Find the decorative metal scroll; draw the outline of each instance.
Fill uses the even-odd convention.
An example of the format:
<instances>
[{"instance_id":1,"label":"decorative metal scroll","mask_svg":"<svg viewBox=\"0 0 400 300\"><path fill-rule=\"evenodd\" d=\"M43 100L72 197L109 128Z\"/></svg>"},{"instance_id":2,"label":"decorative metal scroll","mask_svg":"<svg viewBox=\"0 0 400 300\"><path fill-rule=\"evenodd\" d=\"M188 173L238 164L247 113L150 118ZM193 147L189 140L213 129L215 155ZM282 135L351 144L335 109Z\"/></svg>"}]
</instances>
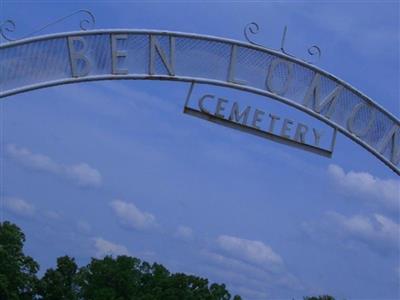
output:
<instances>
[{"instance_id":1,"label":"decorative metal scroll","mask_svg":"<svg viewBox=\"0 0 400 300\"><path fill-rule=\"evenodd\" d=\"M259 33L260 27L256 22L252 22L248 24L247 24L244 29L244 35L246 40L251 44L258 46L264 47L262 44L255 42L251 36L252 35L256 35ZM316 45L313 45L307 49L307 53L312 57L316 57L317 59L313 61L305 60L303 60L309 63L316 63L320 58L322 54L321 48ZM289 56L295 57L295 56L291 54L285 49L287 30L287 26L285 26L283 31L280 48L279 50L283 53Z\"/></svg>"},{"instance_id":2,"label":"decorative metal scroll","mask_svg":"<svg viewBox=\"0 0 400 300\"><path fill-rule=\"evenodd\" d=\"M33 36L38 33L42 32L42 31L71 17L79 14L83 17L80 21L79 26L81 30L86 30L93 29L96 21L94 15L88 10L82 9L71 13L47 24L32 32L21 37L17 38L12 38L9 34L16 30L16 23L12 20L7 20L0 24L0 33L1 37L8 41L14 41L25 38Z\"/></svg>"},{"instance_id":3,"label":"decorative metal scroll","mask_svg":"<svg viewBox=\"0 0 400 300\"><path fill-rule=\"evenodd\" d=\"M369 98L346 83L318 68L281 52L237 41L208 36L161 31L133 30L99 30L57 34L32 38L0 45L0 98L44 87L83 81L119 79L142 79L171 80L212 84L254 93L268 97L267 101L274 99L298 109L330 125L368 150L393 170L400 175L400 121Z\"/></svg>"}]
</instances>

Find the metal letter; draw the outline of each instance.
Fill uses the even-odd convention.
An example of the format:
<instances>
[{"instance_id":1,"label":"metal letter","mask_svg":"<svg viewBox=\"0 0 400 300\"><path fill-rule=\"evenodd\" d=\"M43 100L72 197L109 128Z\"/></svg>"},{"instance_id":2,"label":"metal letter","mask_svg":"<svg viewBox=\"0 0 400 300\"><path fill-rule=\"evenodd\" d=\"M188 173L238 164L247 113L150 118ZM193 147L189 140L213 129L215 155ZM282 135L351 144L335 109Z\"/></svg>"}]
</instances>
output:
<instances>
[{"instance_id":1,"label":"metal letter","mask_svg":"<svg viewBox=\"0 0 400 300\"><path fill-rule=\"evenodd\" d=\"M292 64L284 60L279 59L275 59L270 65L266 81L266 86L268 91L275 94L282 95L288 90L290 82L291 82L292 78L292 70L293 68ZM272 85L275 71L276 67L280 64L286 65L288 73L285 82L283 86L280 90L275 90L273 86Z\"/></svg>"},{"instance_id":2,"label":"metal letter","mask_svg":"<svg viewBox=\"0 0 400 300\"><path fill-rule=\"evenodd\" d=\"M199 102L198 102L200 110L204 113L208 114L212 114L204 107L204 100L207 98L214 99L215 97L216 96L209 94L207 94L205 95L199 99Z\"/></svg>"},{"instance_id":3,"label":"metal letter","mask_svg":"<svg viewBox=\"0 0 400 300\"><path fill-rule=\"evenodd\" d=\"M320 74L316 73L310 86L304 98L303 105L309 107L311 103L312 107L315 112L320 113L325 107L329 105L328 111L325 116L329 119L334 111L334 110L337 99L341 92L344 87L337 85L334 90L328 95L327 95L323 101L320 101L320 81L321 77Z\"/></svg>"},{"instance_id":4,"label":"metal letter","mask_svg":"<svg viewBox=\"0 0 400 300\"><path fill-rule=\"evenodd\" d=\"M385 152L386 148L390 145L390 141L392 142L391 145L392 143L390 150L390 160L393 164L397 165L399 163L400 159L400 128L399 126L395 124L391 129L385 136L377 146L377 150L382 154Z\"/></svg>"},{"instance_id":5,"label":"metal letter","mask_svg":"<svg viewBox=\"0 0 400 300\"><path fill-rule=\"evenodd\" d=\"M268 132L269 131L271 133L273 133L274 129L275 122L276 120L280 120L280 117L272 114L269 114L269 116L271 119L271 120L269 128Z\"/></svg>"},{"instance_id":6,"label":"metal letter","mask_svg":"<svg viewBox=\"0 0 400 300\"><path fill-rule=\"evenodd\" d=\"M224 115L220 114L225 110L225 108L224 104L229 102L228 101L228 100L222 98L218 98L218 99L216 107L215 114L213 114L217 117L224 118Z\"/></svg>"},{"instance_id":7,"label":"metal letter","mask_svg":"<svg viewBox=\"0 0 400 300\"><path fill-rule=\"evenodd\" d=\"M90 63L89 61L84 55L87 49L87 45L85 40L82 36L78 36L72 37L73 36L68 36L67 38L69 51L69 55L72 75L74 77L82 77L88 75L90 71ZM75 41L79 41L82 45L82 49L78 50L75 49L74 44ZM78 61L83 61L84 65L83 69L79 74L78 69Z\"/></svg>"},{"instance_id":8,"label":"metal letter","mask_svg":"<svg viewBox=\"0 0 400 300\"><path fill-rule=\"evenodd\" d=\"M349 119L347 121L347 129L352 133L359 137L365 136L368 132L376 118L376 111L369 105L365 103L360 103L355 106L350 115ZM361 110L363 106L366 106L370 108L371 113L367 126L360 132L355 132L354 127L354 121L355 117L359 110Z\"/></svg>"},{"instance_id":9,"label":"metal letter","mask_svg":"<svg viewBox=\"0 0 400 300\"><path fill-rule=\"evenodd\" d=\"M300 123L298 123L296 130L296 131L294 139L295 140L301 143L305 143L305 136L308 131L308 126L304 124Z\"/></svg>"},{"instance_id":10,"label":"metal letter","mask_svg":"<svg viewBox=\"0 0 400 300\"><path fill-rule=\"evenodd\" d=\"M281 130L281 134L279 134L283 137L290 139L290 136L286 134L290 131L291 128L288 126L291 125L294 123L292 120L288 119L284 119L283 125Z\"/></svg>"},{"instance_id":11,"label":"metal letter","mask_svg":"<svg viewBox=\"0 0 400 300\"><path fill-rule=\"evenodd\" d=\"M256 109L253 116L252 126L257 129L261 129L260 128L257 124L258 123L263 120L262 119L261 116L265 115L265 112L260 110Z\"/></svg>"},{"instance_id":12,"label":"metal letter","mask_svg":"<svg viewBox=\"0 0 400 300\"><path fill-rule=\"evenodd\" d=\"M313 129L314 137L315 141L314 144L315 146L319 146L320 141L321 137L323 134L323 132L318 132L314 127Z\"/></svg>"},{"instance_id":13,"label":"metal letter","mask_svg":"<svg viewBox=\"0 0 400 300\"><path fill-rule=\"evenodd\" d=\"M228 80L226 81L231 82L236 84L245 85L246 83L246 81L233 78L235 77L236 62L237 54L237 45L232 45L231 52L230 62L229 67Z\"/></svg>"},{"instance_id":14,"label":"metal letter","mask_svg":"<svg viewBox=\"0 0 400 300\"><path fill-rule=\"evenodd\" d=\"M123 50L117 50L117 41L120 40L125 40L128 38L127 34L111 34L112 60L112 74L118 75L119 74L128 74L128 70L126 69L119 69L117 68L118 62L118 58L120 57L124 57L124 59L127 55L127 51Z\"/></svg>"},{"instance_id":15,"label":"metal letter","mask_svg":"<svg viewBox=\"0 0 400 300\"><path fill-rule=\"evenodd\" d=\"M238 104L236 103L238 102L234 102L234 104L233 104L229 118L230 121L233 121L239 123L242 118L243 118L242 124L244 125L248 125L247 124L248 117L251 107L249 106L248 105L244 111L240 113Z\"/></svg>"},{"instance_id":16,"label":"metal letter","mask_svg":"<svg viewBox=\"0 0 400 300\"><path fill-rule=\"evenodd\" d=\"M150 35L150 55L149 72L150 76L155 74L155 70L154 65L156 51L158 53L162 61L168 72L170 76L175 76L175 37L171 36L169 36L170 58L168 63L168 61L166 57L166 55L164 51L161 47L155 35Z\"/></svg>"}]
</instances>

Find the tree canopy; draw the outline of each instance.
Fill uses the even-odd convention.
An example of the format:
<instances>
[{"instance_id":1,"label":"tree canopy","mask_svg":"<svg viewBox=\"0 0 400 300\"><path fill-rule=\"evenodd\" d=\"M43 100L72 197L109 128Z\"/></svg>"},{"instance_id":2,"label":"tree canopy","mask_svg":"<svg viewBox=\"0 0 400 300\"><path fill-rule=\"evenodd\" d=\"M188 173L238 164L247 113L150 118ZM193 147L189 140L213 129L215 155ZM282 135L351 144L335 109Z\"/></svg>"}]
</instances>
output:
<instances>
[{"instance_id":1,"label":"tree canopy","mask_svg":"<svg viewBox=\"0 0 400 300\"><path fill-rule=\"evenodd\" d=\"M35 294L35 289L38 283L38 280L36 274L39 269L39 264L30 257L23 254L23 247L25 240L25 236L18 226L6 221L4 223L0 223L0 299L19 300L32 299Z\"/></svg>"},{"instance_id":2,"label":"tree canopy","mask_svg":"<svg viewBox=\"0 0 400 300\"><path fill-rule=\"evenodd\" d=\"M126 256L106 256L101 259L92 258L88 265L79 268L74 259L68 256L59 257L55 268L49 268L39 280L37 273L40 265L32 258L22 253L25 240L25 236L21 229L16 225L7 221L0 224L0 300L32 300L36 299L47 300L175 300L179 299L192 300L241 300L240 295L232 297L224 284L210 283L207 279L181 273L171 273L163 265L156 263L151 264L134 257Z\"/></svg>"},{"instance_id":3,"label":"tree canopy","mask_svg":"<svg viewBox=\"0 0 400 300\"><path fill-rule=\"evenodd\" d=\"M25 235L17 225L6 221L0 224L0 300L242 300L240 296L236 295L232 297L224 284L210 283L207 279L181 273L172 273L162 265L157 263L151 264L134 257L126 256L106 256L102 259L92 258L89 264L79 267L74 258L67 256L59 257L55 268L47 269L42 278L38 277L39 264L32 258L24 254L23 250ZM330 296L319 296L317 297L305 297L304 300L335 300Z\"/></svg>"}]
</instances>

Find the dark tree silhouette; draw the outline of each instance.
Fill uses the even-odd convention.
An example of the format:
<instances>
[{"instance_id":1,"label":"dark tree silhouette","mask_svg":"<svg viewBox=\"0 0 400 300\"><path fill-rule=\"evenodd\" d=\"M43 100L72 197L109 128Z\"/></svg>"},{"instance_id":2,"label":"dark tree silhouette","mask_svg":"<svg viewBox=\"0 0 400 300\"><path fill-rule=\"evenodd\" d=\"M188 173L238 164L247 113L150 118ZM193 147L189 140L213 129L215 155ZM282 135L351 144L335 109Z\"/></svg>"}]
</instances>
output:
<instances>
[{"instance_id":1,"label":"dark tree silhouette","mask_svg":"<svg viewBox=\"0 0 400 300\"><path fill-rule=\"evenodd\" d=\"M48 269L39 284L38 290L39 294L43 299L50 300L79 300L78 296L79 286L77 282L77 277L78 267L74 259L67 256L57 258L57 269Z\"/></svg>"},{"instance_id":2,"label":"dark tree silhouette","mask_svg":"<svg viewBox=\"0 0 400 300\"><path fill-rule=\"evenodd\" d=\"M25 240L25 235L18 226L7 221L0 223L0 299L15 300L26 300L33 299L36 293L36 288L38 281L36 274L39 269L39 264L33 260L33 258L24 255L23 251L23 247Z\"/></svg>"},{"instance_id":3,"label":"dark tree silhouette","mask_svg":"<svg viewBox=\"0 0 400 300\"><path fill-rule=\"evenodd\" d=\"M237 294L233 298L224 284L209 283L207 279L181 273L172 273L159 263L150 264L135 257L123 256L107 256L102 259L92 258L89 264L79 268L74 259L68 256L58 257L56 269L49 268L40 280L36 275L39 269L39 264L32 258L23 254L23 247L25 240L25 235L18 226L6 221L0 224L0 300L232 300L242 300ZM303 300L335 300L332 296L322 295L323 296L304 297Z\"/></svg>"},{"instance_id":4,"label":"dark tree silhouette","mask_svg":"<svg viewBox=\"0 0 400 300\"><path fill-rule=\"evenodd\" d=\"M331 296L327 295L319 295L321 296L317 296L305 297L302 299L306 300L335 300L335 298Z\"/></svg>"},{"instance_id":5,"label":"dark tree silhouette","mask_svg":"<svg viewBox=\"0 0 400 300\"><path fill-rule=\"evenodd\" d=\"M218 284L214 283L210 285L207 279L181 273L172 274L161 264L150 264L137 258L126 256L111 257L107 256L102 259L92 258L90 263L86 266L79 268L74 259L68 256L58 257L56 269L49 268L42 278L38 279L36 274L40 267L31 257L23 255L23 247L26 237L19 227L6 221L0 224L0 300L148 300L228 300L232 299L224 284ZM233 300L241 300L240 296L235 296Z\"/></svg>"}]
</instances>

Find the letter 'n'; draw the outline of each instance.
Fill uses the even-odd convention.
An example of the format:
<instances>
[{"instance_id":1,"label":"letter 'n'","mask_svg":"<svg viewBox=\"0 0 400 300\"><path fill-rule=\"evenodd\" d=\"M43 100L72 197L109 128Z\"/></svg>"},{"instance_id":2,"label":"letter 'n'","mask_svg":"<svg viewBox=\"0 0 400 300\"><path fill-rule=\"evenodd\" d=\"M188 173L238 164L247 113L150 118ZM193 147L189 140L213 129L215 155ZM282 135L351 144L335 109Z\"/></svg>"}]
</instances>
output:
<instances>
[{"instance_id":1,"label":"letter 'n'","mask_svg":"<svg viewBox=\"0 0 400 300\"><path fill-rule=\"evenodd\" d=\"M326 96L322 101L320 96L321 82L321 78L320 74L316 73L308 90L304 98L303 105L307 107L311 107L315 112L320 113L326 107L328 108L325 115L328 119L331 117L334 111L336 102L343 88L343 87L339 85Z\"/></svg>"},{"instance_id":2,"label":"letter 'n'","mask_svg":"<svg viewBox=\"0 0 400 300\"><path fill-rule=\"evenodd\" d=\"M156 36L152 35L150 35L150 53L149 74L154 76L155 72L155 56L157 52L159 56L160 57L162 62L167 70L168 74L172 76L175 76L175 39L173 36L169 36L169 60L168 62L167 56L164 51L161 47L159 42Z\"/></svg>"},{"instance_id":3,"label":"letter 'n'","mask_svg":"<svg viewBox=\"0 0 400 300\"><path fill-rule=\"evenodd\" d=\"M393 164L397 165L400 161L400 128L399 126L395 124L381 140L377 146L377 150L382 154L386 151L389 146L389 154L390 160Z\"/></svg>"}]
</instances>

